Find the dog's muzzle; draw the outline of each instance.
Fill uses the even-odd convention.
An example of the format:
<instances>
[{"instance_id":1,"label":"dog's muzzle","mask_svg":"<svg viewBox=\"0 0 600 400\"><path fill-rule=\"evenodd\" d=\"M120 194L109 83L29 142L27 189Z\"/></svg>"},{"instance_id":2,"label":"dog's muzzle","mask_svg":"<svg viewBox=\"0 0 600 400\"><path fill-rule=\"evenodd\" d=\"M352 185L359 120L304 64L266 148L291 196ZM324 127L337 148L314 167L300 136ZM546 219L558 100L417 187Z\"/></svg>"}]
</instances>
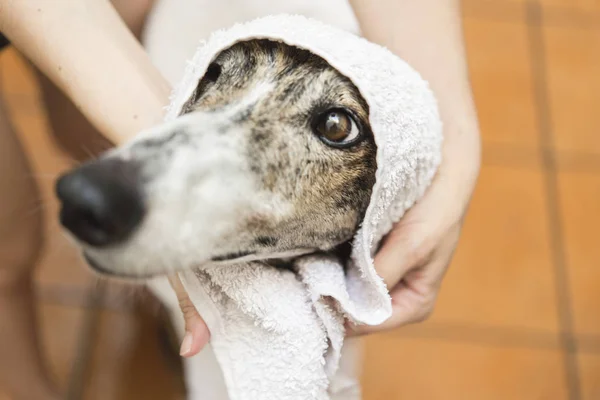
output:
<instances>
[{"instance_id":1,"label":"dog's muzzle","mask_svg":"<svg viewBox=\"0 0 600 400\"><path fill-rule=\"evenodd\" d=\"M134 163L124 161L114 158L106 158L86 164L60 177L56 185L56 193L61 203L60 220L63 226L82 242L95 247L104 247L121 243L131 236L144 218L146 209L137 167Z\"/></svg>"}]
</instances>

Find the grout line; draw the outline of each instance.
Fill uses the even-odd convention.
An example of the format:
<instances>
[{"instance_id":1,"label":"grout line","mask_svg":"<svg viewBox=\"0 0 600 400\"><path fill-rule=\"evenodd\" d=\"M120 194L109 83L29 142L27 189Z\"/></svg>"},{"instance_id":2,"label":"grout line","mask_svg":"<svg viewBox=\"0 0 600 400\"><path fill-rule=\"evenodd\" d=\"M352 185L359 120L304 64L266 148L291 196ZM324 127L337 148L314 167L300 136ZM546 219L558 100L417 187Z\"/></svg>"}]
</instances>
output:
<instances>
[{"instance_id":1,"label":"grout line","mask_svg":"<svg viewBox=\"0 0 600 400\"><path fill-rule=\"evenodd\" d=\"M548 27L556 27L582 29L600 29L600 12L596 11L584 10L579 8L560 5L540 5L540 11L542 14L544 25Z\"/></svg>"},{"instance_id":2,"label":"grout line","mask_svg":"<svg viewBox=\"0 0 600 400\"><path fill-rule=\"evenodd\" d=\"M556 350L560 344L555 333L548 330L534 329L522 327L509 327L446 321L442 322L428 322L421 325L408 326L391 334L395 336L419 339L430 339L456 342L489 347L537 349Z\"/></svg>"},{"instance_id":3,"label":"grout line","mask_svg":"<svg viewBox=\"0 0 600 400\"><path fill-rule=\"evenodd\" d=\"M500 4L496 1L483 1L479 0L475 1L467 1L463 0L461 3L461 7L464 17L483 19L487 21L506 23L524 23L524 17L523 6L517 3L511 4Z\"/></svg>"},{"instance_id":4,"label":"grout line","mask_svg":"<svg viewBox=\"0 0 600 400\"><path fill-rule=\"evenodd\" d=\"M535 147L509 143L495 143L484 139L482 144L483 148L483 157L482 164L486 166L501 166L509 168L521 168L525 169L538 168L544 166L543 156L544 152L553 150L543 143ZM578 150L554 150L555 163L557 171L564 172L572 172L592 174L600 174L600 154Z\"/></svg>"},{"instance_id":5,"label":"grout line","mask_svg":"<svg viewBox=\"0 0 600 400\"><path fill-rule=\"evenodd\" d=\"M596 354L600 353L600 336L593 334L577 334L577 349L580 354Z\"/></svg>"},{"instance_id":6,"label":"grout line","mask_svg":"<svg viewBox=\"0 0 600 400\"><path fill-rule=\"evenodd\" d=\"M546 349L555 350L558 346L557 335L551 330L535 329L516 326L498 326L448 320L442 322L432 321L422 324L409 326L392 334L402 337L452 341L494 347L509 347ZM36 289L37 295L42 303L56 306L80 308L86 311L96 309L127 314L140 313L137 303L145 301L133 295L116 291L111 294L110 283L103 290L103 295L92 303L89 299L89 290L84 288L57 284L40 286ZM577 335L578 348L581 353L600 354L600 334L588 334L586 335ZM156 312L150 311L152 316L156 316Z\"/></svg>"},{"instance_id":7,"label":"grout line","mask_svg":"<svg viewBox=\"0 0 600 400\"><path fill-rule=\"evenodd\" d=\"M97 335L101 309L98 306L105 292L105 285L103 281L97 281L92 283L93 287L88 291L88 301L79 335L78 341L75 345L75 357L73 361L69 378L68 383L66 400L82 400L84 394L86 382L91 365L95 340Z\"/></svg>"},{"instance_id":8,"label":"grout line","mask_svg":"<svg viewBox=\"0 0 600 400\"><path fill-rule=\"evenodd\" d=\"M409 325L398 331L391 331L388 335L404 338L447 341L487 347L550 350L554 351L561 348L561 342L554 331L515 326L507 326L485 325L467 322L444 321L442 322L429 322L417 325ZM577 336L578 348L581 353L592 354L600 354L600 335L591 334Z\"/></svg>"},{"instance_id":9,"label":"grout line","mask_svg":"<svg viewBox=\"0 0 600 400\"><path fill-rule=\"evenodd\" d=\"M526 145L488 141L484 137L482 145L483 153L482 165L487 166L499 166L508 168L527 169L538 169L544 165L543 157L545 152L552 151L552 147L549 147L545 144L540 144L534 147ZM600 174L600 153L589 152L578 150L554 150L555 163L557 171L583 173L595 175Z\"/></svg>"},{"instance_id":10,"label":"grout line","mask_svg":"<svg viewBox=\"0 0 600 400\"><path fill-rule=\"evenodd\" d=\"M540 8L545 17L544 22L546 26L580 29L600 29L600 12L591 12L574 7L555 5L546 5ZM527 4L522 4L518 2L506 2L501 4L493 0L463 0L461 5L467 17L480 18L490 21L505 22L522 22L523 17L521 8L527 8ZM527 20L527 11L525 10L524 15Z\"/></svg>"},{"instance_id":11,"label":"grout line","mask_svg":"<svg viewBox=\"0 0 600 400\"><path fill-rule=\"evenodd\" d=\"M568 395L570 400L578 400L582 398L580 377L577 359L577 342L574 334L571 297L564 245L563 230L560 214L559 192L556 155L554 151L554 146L548 88L542 8L537 0L529 0L527 4L526 15L530 53L536 114L538 122L544 170L545 186L553 264L557 302L557 309L560 325L560 336Z\"/></svg>"}]
</instances>

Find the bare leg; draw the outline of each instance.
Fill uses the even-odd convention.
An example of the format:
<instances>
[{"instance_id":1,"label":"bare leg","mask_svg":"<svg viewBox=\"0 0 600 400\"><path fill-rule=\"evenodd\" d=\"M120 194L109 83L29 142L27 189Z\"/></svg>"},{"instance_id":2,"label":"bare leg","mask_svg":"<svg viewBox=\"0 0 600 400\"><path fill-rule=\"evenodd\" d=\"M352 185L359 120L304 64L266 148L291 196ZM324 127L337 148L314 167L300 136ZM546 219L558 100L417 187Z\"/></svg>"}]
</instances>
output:
<instances>
[{"instance_id":1,"label":"bare leg","mask_svg":"<svg viewBox=\"0 0 600 400\"><path fill-rule=\"evenodd\" d=\"M30 165L12 128L0 99L0 194L0 272L0 383L17 399L56 399L60 398L47 376L42 359L36 333L38 329L36 324L31 275L39 254L42 242L42 212L31 212L39 206L40 198Z\"/></svg>"},{"instance_id":2,"label":"bare leg","mask_svg":"<svg viewBox=\"0 0 600 400\"><path fill-rule=\"evenodd\" d=\"M0 101L0 336L0 386L17 400L57 400L61 398L47 373L37 338L37 330L32 284L32 272L39 255L42 243L42 212L31 212L41 201L29 162L4 110L1 98ZM111 144L97 133L66 97L44 77L38 74L51 125L58 141L75 159L82 160L106 150ZM154 0L113 0L114 5L132 30L139 35L146 15Z\"/></svg>"}]
</instances>

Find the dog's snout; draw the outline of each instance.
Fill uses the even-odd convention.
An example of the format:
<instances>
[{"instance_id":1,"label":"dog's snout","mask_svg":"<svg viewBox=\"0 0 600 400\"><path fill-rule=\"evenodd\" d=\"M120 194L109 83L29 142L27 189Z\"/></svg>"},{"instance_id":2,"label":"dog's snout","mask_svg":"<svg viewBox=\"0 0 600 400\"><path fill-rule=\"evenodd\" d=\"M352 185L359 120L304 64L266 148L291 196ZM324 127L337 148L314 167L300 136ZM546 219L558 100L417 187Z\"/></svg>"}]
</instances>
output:
<instances>
[{"instance_id":1,"label":"dog's snout","mask_svg":"<svg viewBox=\"0 0 600 400\"><path fill-rule=\"evenodd\" d=\"M58 181L56 187L56 193L61 203L60 220L63 226L80 240L90 245L99 247L117 244L130 236L141 222L145 213L145 207L136 166L134 164L116 159L104 159L87 164L61 177Z\"/></svg>"}]
</instances>

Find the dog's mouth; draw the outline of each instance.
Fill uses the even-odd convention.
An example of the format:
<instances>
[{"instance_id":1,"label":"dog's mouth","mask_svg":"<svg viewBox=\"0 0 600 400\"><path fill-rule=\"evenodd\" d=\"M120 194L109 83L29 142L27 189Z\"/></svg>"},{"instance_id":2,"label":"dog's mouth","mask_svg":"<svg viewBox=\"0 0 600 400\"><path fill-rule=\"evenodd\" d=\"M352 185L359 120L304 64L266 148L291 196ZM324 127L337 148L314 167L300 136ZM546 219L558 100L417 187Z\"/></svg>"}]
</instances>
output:
<instances>
[{"instance_id":1,"label":"dog's mouth","mask_svg":"<svg viewBox=\"0 0 600 400\"><path fill-rule=\"evenodd\" d=\"M277 266L282 265L287 268L289 261L298 257L314 253L316 249L296 249L290 251L266 253L261 254L256 252L241 252L222 255L212 257L209 261L195 265L192 269L209 267L216 267L240 263L253 262L264 262L270 265ZM135 281L146 280L155 278L166 275L168 273L160 272L153 273L141 271L134 273L108 267L96 258L84 250L82 255L89 267L98 275L109 278L116 278ZM179 272L175 270L170 273Z\"/></svg>"},{"instance_id":2,"label":"dog's mouth","mask_svg":"<svg viewBox=\"0 0 600 400\"><path fill-rule=\"evenodd\" d=\"M117 272L107 268L91 256L84 251L82 256L88 265L94 272L103 277L112 278L117 278L131 280L145 280L153 278L159 275L149 274L144 275L136 274L130 274L123 272Z\"/></svg>"}]
</instances>

